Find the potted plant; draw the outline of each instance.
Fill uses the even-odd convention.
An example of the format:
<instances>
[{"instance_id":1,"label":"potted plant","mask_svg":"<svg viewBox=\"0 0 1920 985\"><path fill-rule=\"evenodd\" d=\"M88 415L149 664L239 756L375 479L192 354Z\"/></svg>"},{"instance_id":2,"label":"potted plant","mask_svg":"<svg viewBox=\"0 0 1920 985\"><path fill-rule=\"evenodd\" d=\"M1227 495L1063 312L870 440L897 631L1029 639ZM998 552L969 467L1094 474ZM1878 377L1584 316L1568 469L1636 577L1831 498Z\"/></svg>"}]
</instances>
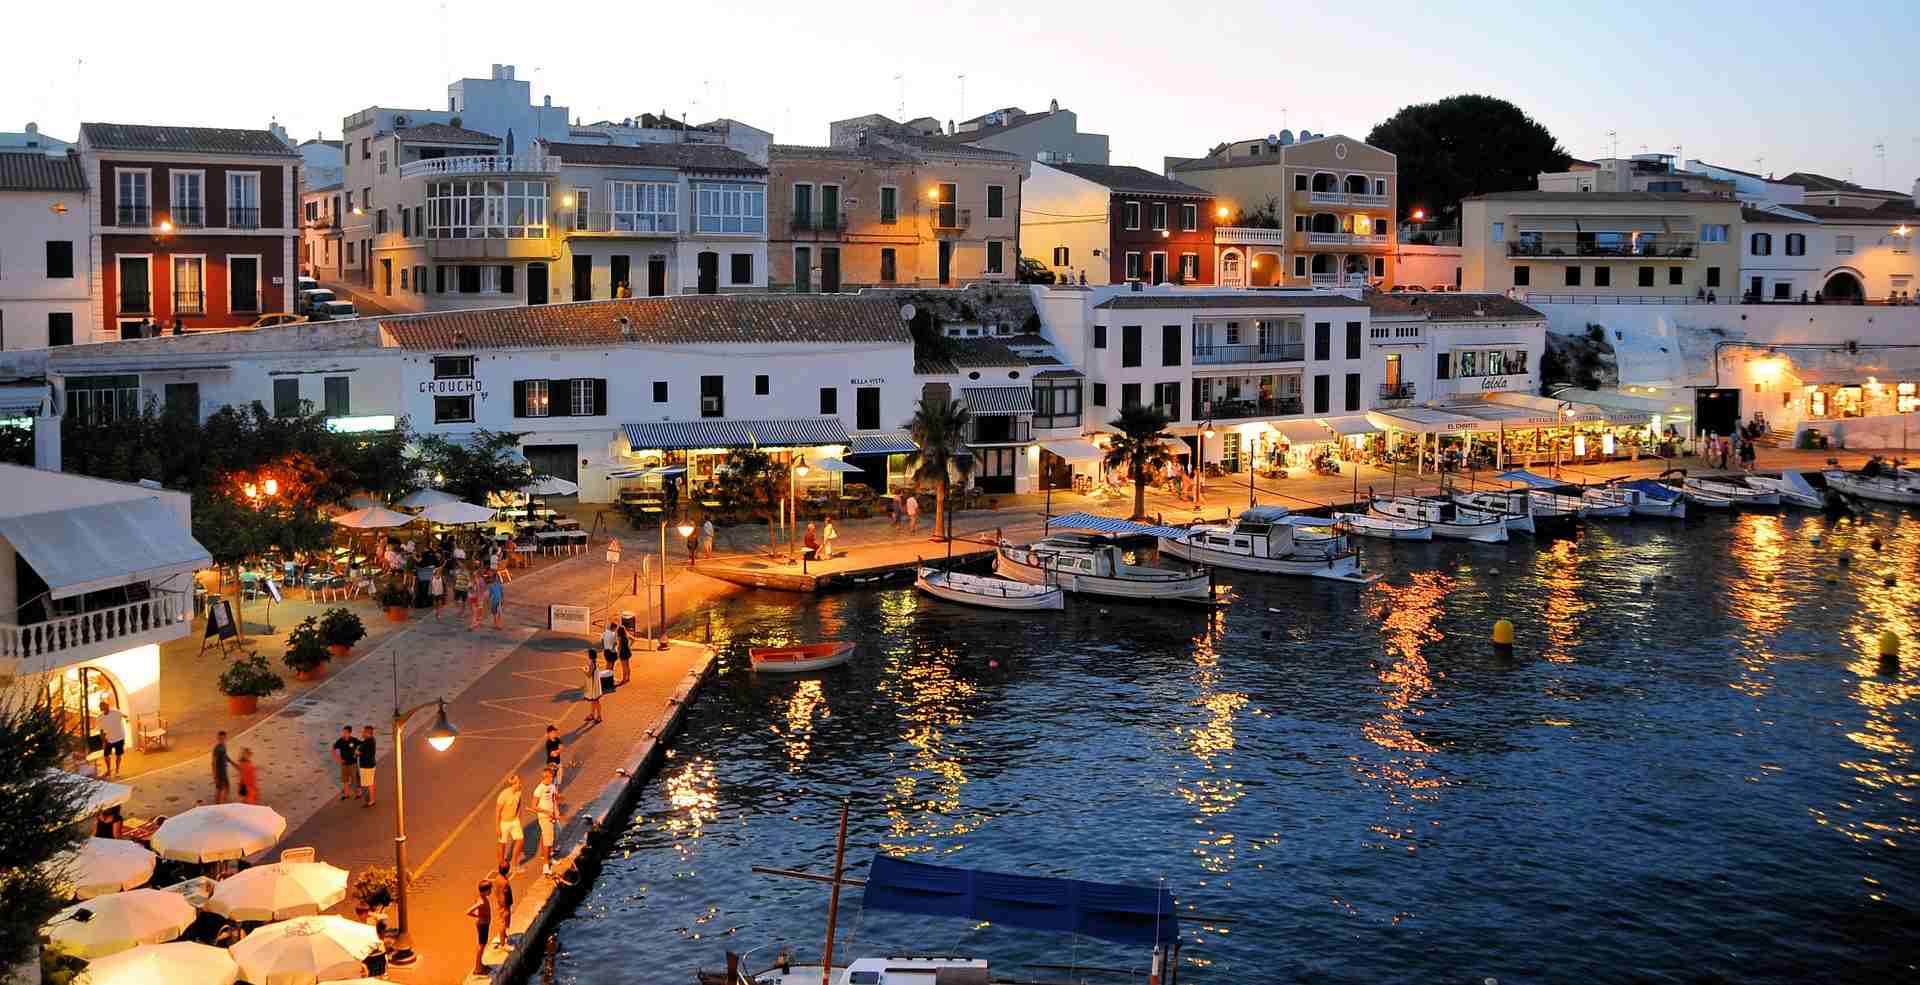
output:
<instances>
[{"instance_id":1,"label":"potted plant","mask_svg":"<svg viewBox=\"0 0 1920 985\"><path fill-rule=\"evenodd\" d=\"M307 681L315 679L329 657L328 645L316 618L310 616L297 625L287 636L282 662L294 672L297 679Z\"/></svg>"},{"instance_id":2,"label":"potted plant","mask_svg":"<svg viewBox=\"0 0 1920 985\"><path fill-rule=\"evenodd\" d=\"M349 655L353 646L365 637L367 632L361 619L354 613L342 606L328 609L320 618L319 628L332 656L338 658L343 658Z\"/></svg>"},{"instance_id":3,"label":"potted plant","mask_svg":"<svg viewBox=\"0 0 1920 985\"><path fill-rule=\"evenodd\" d=\"M361 919L370 921L383 918L386 910L393 903L397 889L396 869L389 866L372 866L353 876L348 888L349 897L354 901L356 914L364 914Z\"/></svg>"},{"instance_id":4,"label":"potted plant","mask_svg":"<svg viewBox=\"0 0 1920 985\"><path fill-rule=\"evenodd\" d=\"M395 623L407 621L408 611L413 601L413 593L398 583L390 583L379 589L378 602L384 609L387 620Z\"/></svg>"},{"instance_id":5,"label":"potted plant","mask_svg":"<svg viewBox=\"0 0 1920 985\"><path fill-rule=\"evenodd\" d=\"M273 694L285 688L284 680L273 672L265 657L256 653L234 658L218 678L217 687L228 697L230 712L235 715L247 715L257 711L259 699Z\"/></svg>"}]
</instances>

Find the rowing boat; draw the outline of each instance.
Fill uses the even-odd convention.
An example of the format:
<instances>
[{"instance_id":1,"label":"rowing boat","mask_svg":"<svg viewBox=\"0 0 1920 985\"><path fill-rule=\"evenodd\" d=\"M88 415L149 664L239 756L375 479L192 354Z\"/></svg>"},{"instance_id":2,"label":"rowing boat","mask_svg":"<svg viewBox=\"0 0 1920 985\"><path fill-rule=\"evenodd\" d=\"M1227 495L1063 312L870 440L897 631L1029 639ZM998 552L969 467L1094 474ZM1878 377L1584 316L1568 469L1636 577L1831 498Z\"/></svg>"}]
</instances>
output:
<instances>
[{"instance_id":1,"label":"rowing boat","mask_svg":"<svg viewBox=\"0 0 1920 985\"><path fill-rule=\"evenodd\" d=\"M775 673L800 673L827 669L846 663L851 657L856 644L846 641L832 641L823 643L778 647L755 647L748 651L754 670Z\"/></svg>"}]
</instances>

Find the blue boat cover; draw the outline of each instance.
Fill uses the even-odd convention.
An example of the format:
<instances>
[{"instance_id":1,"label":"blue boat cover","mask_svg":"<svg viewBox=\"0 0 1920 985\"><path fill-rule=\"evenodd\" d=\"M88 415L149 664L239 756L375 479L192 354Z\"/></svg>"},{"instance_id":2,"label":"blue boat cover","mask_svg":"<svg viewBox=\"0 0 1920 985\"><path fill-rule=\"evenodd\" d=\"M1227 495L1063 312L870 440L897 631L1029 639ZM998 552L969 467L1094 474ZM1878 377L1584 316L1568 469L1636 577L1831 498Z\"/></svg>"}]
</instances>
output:
<instances>
[{"instance_id":1,"label":"blue boat cover","mask_svg":"<svg viewBox=\"0 0 1920 985\"><path fill-rule=\"evenodd\" d=\"M1656 481L1648 479L1641 479L1621 484L1626 488L1637 490L1650 498L1662 501L1669 501L1679 497L1681 493Z\"/></svg>"},{"instance_id":2,"label":"blue boat cover","mask_svg":"<svg viewBox=\"0 0 1920 985\"><path fill-rule=\"evenodd\" d=\"M1147 525L1120 519L1100 516L1083 512L1076 512L1053 518L1049 521L1048 526L1092 531L1111 534L1177 537L1186 533L1185 528Z\"/></svg>"},{"instance_id":3,"label":"blue boat cover","mask_svg":"<svg viewBox=\"0 0 1920 985\"><path fill-rule=\"evenodd\" d=\"M1497 478L1503 481L1523 483L1528 486L1541 489L1563 487L1570 484L1564 481L1556 480L1524 470L1514 470L1498 474Z\"/></svg>"},{"instance_id":4,"label":"blue boat cover","mask_svg":"<svg viewBox=\"0 0 1920 985\"><path fill-rule=\"evenodd\" d=\"M868 874L863 899L865 909L982 920L1024 928L1073 933L1117 943L1142 945L1169 944L1178 937L1178 921L1170 892L1163 887L1144 887L996 873L927 864L877 855Z\"/></svg>"}]
</instances>

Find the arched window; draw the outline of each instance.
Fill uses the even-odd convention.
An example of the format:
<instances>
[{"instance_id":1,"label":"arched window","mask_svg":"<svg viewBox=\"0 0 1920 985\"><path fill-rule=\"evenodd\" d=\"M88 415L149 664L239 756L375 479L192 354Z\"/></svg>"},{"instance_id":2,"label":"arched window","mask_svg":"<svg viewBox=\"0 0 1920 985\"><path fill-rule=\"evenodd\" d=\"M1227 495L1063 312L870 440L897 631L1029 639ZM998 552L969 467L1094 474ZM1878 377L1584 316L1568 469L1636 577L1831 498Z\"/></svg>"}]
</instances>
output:
<instances>
[{"instance_id":1,"label":"arched window","mask_svg":"<svg viewBox=\"0 0 1920 985\"><path fill-rule=\"evenodd\" d=\"M1793 233L1786 236L1785 245L1785 251L1787 256L1804 256L1806 239L1804 234Z\"/></svg>"},{"instance_id":2,"label":"arched window","mask_svg":"<svg viewBox=\"0 0 1920 985\"><path fill-rule=\"evenodd\" d=\"M1339 190L1338 179L1334 174L1327 172L1316 172L1312 180L1312 191L1319 192L1333 192Z\"/></svg>"},{"instance_id":3,"label":"arched window","mask_svg":"<svg viewBox=\"0 0 1920 985\"><path fill-rule=\"evenodd\" d=\"M1368 194L1370 190L1370 182L1366 175L1350 174L1345 177L1345 191L1350 194Z\"/></svg>"},{"instance_id":4,"label":"arched window","mask_svg":"<svg viewBox=\"0 0 1920 985\"><path fill-rule=\"evenodd\" d=\"M1341 221L1338 215L1333 213L1319 212L1312 217L1311 231L1317 233L1337 233L1341 231Z\"/></svg>"},{"instance_id":5,"label":"arched window","mask_svg":"<svg viewBox=\"0 0 1920 985\"><path fill-rule=\"evenodd\" d=\"M1239 252L1232 250L1227 250L1221 255L1219 277L1220 283L1227 286L1242 286L1242 277L1241 256Z\"/></svg>"},{"instance_id":6,"label":"arched window","mask_svg":"<svg viewBox=\"0 0 1920 985\"><path fill-rule=\"evenodd\" d=\"M1766 256L1771 255L1772 249L1771 235L1767 233L1754 233L1750 238L1750 254L1756 256Z\"/></svg>"}]
</instances>

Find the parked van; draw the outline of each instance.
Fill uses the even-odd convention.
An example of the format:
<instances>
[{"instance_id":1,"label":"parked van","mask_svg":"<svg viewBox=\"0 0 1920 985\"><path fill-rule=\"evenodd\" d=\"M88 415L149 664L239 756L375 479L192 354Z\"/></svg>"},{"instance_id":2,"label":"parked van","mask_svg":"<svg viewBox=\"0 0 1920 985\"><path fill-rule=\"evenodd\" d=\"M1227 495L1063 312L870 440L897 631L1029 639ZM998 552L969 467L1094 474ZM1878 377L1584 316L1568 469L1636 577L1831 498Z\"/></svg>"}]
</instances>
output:
<instances>
[{"instance_id":1,"label":"parked van","mask_svg":"<svg viewBox=\"0 0 1920 985\"><path fill-rule=\"evenodd\" d=\"M300 291L297 296L296 307L298 312L302 314L311 314L315 305L336 300L336 296L331 290L322 288L312 288Z\"/></svg>"},{"instance_id":2,"label":"parked van","mask_svg":"<svg viewBox=\"0 0 1920 985\"><path fill-rule=\"evenodd\" d=\"M309 276L301 276L296 279L295 294L296 297L308 290L319 289L320 285L316 278Z\"/></svg>"},{"instance_id":3,"label":"parked van","mask_svg":"<svg viewBox=\"0 0 1920 985\"><path fill-rule=\"evenodd\" d=\"M336 300L317 301L309 312L310 321L344 320L358 317L352 302Z\"/></svg>"}]
</instances>

